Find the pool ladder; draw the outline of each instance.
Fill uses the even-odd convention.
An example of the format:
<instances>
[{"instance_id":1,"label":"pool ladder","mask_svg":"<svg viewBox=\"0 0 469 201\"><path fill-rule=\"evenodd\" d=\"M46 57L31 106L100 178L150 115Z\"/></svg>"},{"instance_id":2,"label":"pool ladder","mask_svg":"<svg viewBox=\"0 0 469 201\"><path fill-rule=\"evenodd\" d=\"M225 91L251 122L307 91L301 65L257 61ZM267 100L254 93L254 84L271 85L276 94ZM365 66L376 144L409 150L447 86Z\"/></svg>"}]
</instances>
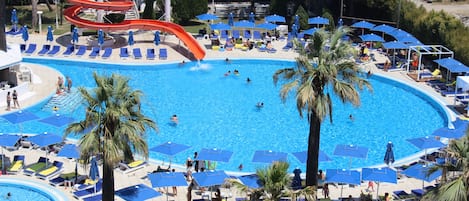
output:
<instances>
[{"instance_id":1,"label":"pool ladder","mask_svg":"<svg viewBox=\"0 0 469 201\"><path fill-rule=\"evenodd\" d=\"M81 96L80 92L79 91L75 89L74 91L72 88L71 92L65 92L61 94L57 94L52 97L42 108L43 111L47 111L52 112L54 109L54 107L57 107L61 114L72 113L78 107L82 104L84 100Z\"/></svg>"}]
</instances>

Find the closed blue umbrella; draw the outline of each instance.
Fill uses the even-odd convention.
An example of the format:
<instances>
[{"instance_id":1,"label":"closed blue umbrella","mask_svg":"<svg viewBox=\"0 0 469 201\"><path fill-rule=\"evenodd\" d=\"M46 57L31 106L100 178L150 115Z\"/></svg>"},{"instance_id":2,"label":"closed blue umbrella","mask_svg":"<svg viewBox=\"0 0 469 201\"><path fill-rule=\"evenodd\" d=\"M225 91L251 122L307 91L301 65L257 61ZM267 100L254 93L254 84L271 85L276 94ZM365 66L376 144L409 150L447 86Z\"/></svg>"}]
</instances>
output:
<instances>
[{"instance_id":1,"label":"closed blue umbrella","mask_svg":"<svg viewBox=\"0 0 469 201\"><path fill-rule=\"evenodd\" d=\"M329 19L319 16L315 16L317 17L309 18L308 20L308 24L326 25L329 24Z\"/></svg>"},{"instance_id":2,"label":"closed blue umbrella","mask_svg":"<svg viewBox=\"0 0 469 201\"><path fill-rule=\"evenodd\" d=\"M227 24L220 22L219 23L211 24L210 25L210 29L215 30L231 30L231 26Z\"/></svg>"},{"instance_id":3,"label":"closed blue umbrella","mask_svg":"<svg viewBox=\"0 0 469 201\"><path fill-rule=\"evenodd\" d=\"M287 161L287 153L281 152L276 152L269 150L258 150L260 151L256 151L253 157L252 162L269 163L271 163L277 161Z\"/></svg>"},{"instance_id":4,"label":"closed blue umbrella","mask_svg":"<svg viewBox=\"0 0 469 201\"><path fill-rule=\"evenodd\" d=\"M265 17L265 21L268 22L276 23L277 22L285 23L286 22L285 17L274 14L275 15L270 15Z\"/></svg>"},{"instance_id":5,"label":"closed blue umbrella","mask_svg":"<svg viewBox=\"0 0 469 201\"><path fill-rule=\"evenodd\" d=\"M15 146L16 142L17 144L21 137L22 136L17 135L1 134L0 137L0 146L5 147L11 147ZM3 148L2 150L2 156L1 154L2 162L2 166L0 171L3 172L4 168L4 159Z\"/></svg>"},{"instance_id":6,"label":"closed blue umbrella","mask_svg":"<svg viewBox=\"0 0 469 201\"><path fill-rule=\"evenodd\" d=\"M246 175L238 177L239 180L246 186L250 188L256 189L261 187L263 186L259 179L259 177L255 174L251 174L253 175Z\"/></svg>"},{"instance_id":7,"label":"closed blue umbrella","mask_svg":"<svg viewBox=\"0 0 469 201\"><path fill-rule=\"evenodd\" d=\"M40 122L55 126L56 127L61 127L70 123L74 121L74 118L65 116L63 115L57 114L55 114L40 120L38 121Z\"/></svg>"},{"instance_id":8,"label":"closed blue umbrella","mask_svg":"<svg viewBox=\"0 0 469 201\"><path fill-rule=\"evenodd\" d=\"M363 168L362 171L362 180L378 182L377 193L377 198L379 194L379 190L380 182L383 182L397 184L397 173L396 171L386 167L387 168Z\"/></svg>"},{"instance_id":9,"label":"closed blue umbrella","mask_svg":"<svg viewBox=\"0 0 469 201\"><path fill-rule=\"evenodd\" d=\"M293 24L292 27L292 35L295 39L298 35L298 31L299 29L297 25L295 24Z\"/></svg>"},{"instance_id":10,"label":"closed blue umbrella","mask_svg":"<svg viewBox=\"0 0 469 201\"><path fill-rule=\"evenodd\" d=\"M325 182L334 183L342 183L356 185L360 185L361 183L360 172L359 172L355 170L335 169L327 169L326 172L326 178ZM343 184L341 190L341 196L339 197L342 197L343 188Z\"/></svg>"},{"instance_id":11,"label":"closed blue umbrella","mask_svg":"<svg viewBox=\"0 0 469 201\"><path fill-rule=\"evenodd\" d=\"M99 46L102 46L104 43L104 33L101 28L100 30L99 28L98 33L98 42Z\"/></svg>"},{"instance_id":12,"label":"closed blue umbrella","mask_svg":"<svg viewBox=\"0 0 469 201\"><path fill-rule=\"evenodd\" d=\"M387 142L389 143L385 146L387 147L386 150L384 158L384 162L388 165L394 163L395 160L393 150L393 146L392 142Z\"/></svg>"},{"instance_id":13,"label":"closed blue umbrella","mask_svg":"<svg viewBox=\"0 0 469 201\"><path fill-rule=\"evenodd\" d=\"M291 153L302 163L306 163L307 161L307 151L303 151L301 152L297 152ZM321 162L325 162L332 161L332 160L326 153L321 150L319 152L318 161Z\"/></svg>"},{"instance_id":14,"label":"closed blue umbrella","mask_svg":"<svg viewBox=\"0 0 469 201\"><path fill-rule=\"evenodd\" d=\"M228 24L229 26L233 26L234 24L234 17L233 13L229 13L228 16Z\"/></svg>"},{"instance_id":15,"label":"closed blue umbrella","mask_svg":"<svg viewBox=\"0 0 469 201\"><path fill-rule=\"evenodd\" d=\"M90 179L95 180L99 179L99 172L98 165L96 157L93 157L91 161L90 167L90 171L89 173Z\"/></svg>"},{"instance_id":16,"label":"closed blue umbrella","mask_svg":"<svg viewBox=\"0 0 469 201\"><path fill-rule=\"evenodd\" d=\"M338 22L338 27L344 26L343 25L343 20L341 17ZM362 32L362 34L363 34L363 33Z\"/></svg>"},{"instance_id":17,"label":"closed blue umbrella","mask_svg":"<svg viewBox=\"0 0 469 201\"><path fill-rule=\"evenodd\" d=\"M158 46L160 43L160 32L159 31L155 31L154 36L154 44Z\"/></svg>"},{"instance_id":18,"label":"closed blue umbrella","mask_svg":"<svg viewBox=\"0 0 469 201\"><path fill-rule=\"evenodd\" d=\"M52 27L50 26L48 26L48 31L46 37L46 41L52 42L54 39L53 38Z\"/></svg>"},{"instance_id":19,"label":"closed blue umbrella","mask_svg":"<svg viewBox=\"0 0 469 201\"><path fill-rule=\"evenodd\" d=\"M78 43L79 36L78 32L78 28L75 27L72 32L72 43L74 44Z\"/></svg>"},{"instance_id":20,"label":"closed blue umbrella","mask_svg":"<svg viewBox=\"0 0 469 201\"><path fill-rule=\"evenodd\" d=\"M252 11L249 15L249 22L255 23L255 15Z\"/></svg>"},{"instance_id":21,"label":"closed blue umbrella","mask_svg":"<svg viewBox=\"0 0 469 201\"><path fill-rule=\"evenodd\" d=\"M134 42L133 31L129 31L128 41L128 45L132 46L133 44L134 46Z\"/></svg>"},{"instance_id":22,"label":"closed blue umbrella","mask_svg":"<svg viewBox=\"0 0 469 201\"><path fill-rule=\"evenodd\" d=\"M14 25L16 25L18 22L17 12L16 9L13 9L11 12L11 23Z\"/></svg>"},{"instance_id":23,"label":"closed blue umbrella","mask_svg":"<svg viewBox=\"0 0 469 201\"><path fill-rule=\"evenodd\" d=\"M26 43L29 39L29 34L28 29L26 25L24 25L22 31L22 38L25 42Z\"/></svg>"},{"instance_id":24,"label":"closed blue umbrella","mask_svg":"<svg viewBox=\"0 0 469 201\"><path fill-rule=\"evenodd\" d=\"M255 23L244 20L240 20L242 21L235 22L233 25L234 27L239 28L255 28Z\"/></svg>"},{"instance_id":25,"label":"closed blue umbrella","mask_svg":"<svg viewBox=\"0 0 469 201\"><path fill-rule=\"evenodd\" d=\"M202 149L199 153L198 151L198 155L197 159L200 160L214 161L225 162L229 162L230 159L233 153L232 151L223 150L214 148L215 149Z\"/></svg>"},{"instance_id":26,"label":"closed blue umbrella","mask_svg":"<svg viewBox=\"0 0 469 201\"><path fill-rule=\"evenodd\" d=\"M260 29L273 30L277 28L277 25L272 23L266 22L259 24L256 25L256 28Z\"/></svg>"},{"instance_id":27,"label":"closed blue umbrella","mask_svg":"<svg viewBox=\"0 0 469 201\"><path fill-rule=\"evenodd\" d=\"M218 16L214 15L215 14L210 14L206 13L206 14L197 15L197 17L196 15L197 19L204 21L211 20L217 20L219 19Z\"/></svg>"},{"instance_id":28,"label":"closed blue umbrella","mask_svg":"<svg viewBox=\"0 0 469 201\"><path fill-rule=\"evenodd\" d=\"M294 19L294 23L299 29L300 25L300 21L299 23L300 18L299 15L295 15Z\"/></svg>"}]
</instances>

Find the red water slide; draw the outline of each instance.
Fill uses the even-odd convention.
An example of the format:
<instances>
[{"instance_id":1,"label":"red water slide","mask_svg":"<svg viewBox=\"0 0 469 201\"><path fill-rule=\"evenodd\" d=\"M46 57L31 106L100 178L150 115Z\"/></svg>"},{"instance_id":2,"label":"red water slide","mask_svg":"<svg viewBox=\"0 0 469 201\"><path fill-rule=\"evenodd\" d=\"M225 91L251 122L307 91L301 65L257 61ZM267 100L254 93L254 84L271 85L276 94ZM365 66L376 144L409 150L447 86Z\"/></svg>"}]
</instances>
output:
<instances>
[{"instance_id":1,"label":"red water slide","mask_svg":"<svg viewBox=\"0 0 469 201\"><path fill-rule=\"evenodd\" d=\"M183 41L188 48L192 53L196 59L200 60L205 57L205 51L195 39L192 35L188 34L181 26L173 23L156 20L141 19L135 20L126 20L120 23L111 24L95 22L83 19L78 16L82 8L90 8L110 11L126 11L130 9L134 6L132 1L123 1L101 2L86 0L68 0L69 3L74 4L74 6L67 8L64 12L65 19L77 26L96 30L101 29L104 31L127 30L131 29L152 30L158 30L176 35L181 41Z\"/></svg>"}]
</instances>

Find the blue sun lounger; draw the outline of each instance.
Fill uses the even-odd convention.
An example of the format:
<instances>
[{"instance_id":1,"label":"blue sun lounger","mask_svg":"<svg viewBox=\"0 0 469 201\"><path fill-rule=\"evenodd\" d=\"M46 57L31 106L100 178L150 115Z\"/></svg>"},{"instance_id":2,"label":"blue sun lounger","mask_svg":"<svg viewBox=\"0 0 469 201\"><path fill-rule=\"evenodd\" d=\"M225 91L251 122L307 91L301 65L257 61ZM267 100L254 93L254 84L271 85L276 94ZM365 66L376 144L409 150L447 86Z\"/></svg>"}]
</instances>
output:
<instances>
[{"instance_id":1,"label":"blue sun lounger","mask_svg":"<svg viewBox=\"0 0 469 201\"><path fill-rule=\"evenodd\" d=\"M23 155L15 155L13 161L8 169L7 168L7 173L11 174L20 172L23 169L24 165L25 156Z\"/></svg>"},{"instance_id":2,"label":"blue sun lounger","mask_svg":"<svg viewBox=\"0 0 469 201\"><path fill-rule=\"evenodd\" d=\"M42 48L38 53L39 56L43 56L44 55L50 51L50 45L46 44L45 46L44 44Z\"/></svg>"},{"instance_id":3,"label":"blue sun lounger","mask_svg":"<svg viewBox=\"0 0 469 201\"><path fill-rule=\"evenodd\" d=\"M33 43L34 44L31 44L27 47L29 48L24 51L24 52L26 55L30 55L35 52L35 51L37 47L37 45Z\"/></svg>"},{"instance_id":4,"label":"blue sun lounger","mask_svg":"<svg viewBox=\"0 0 469 201\"><path fill-rule=\"evenodd\" d=\"M167 60L167 49L165 48L160 48L159 53L159 59L165 60L166 58Z\"/></svg>"},{"instance_id":5,"label":"blue sun lounger","mask_svg":"<svg viewBox=\"0 0 469 201\"><path fill-rule=\"evenodd\" d=\"M100 47L93 47L90 54L89 53L89 57L94 58L96 58L98 55L99 57Z\"/></svg>"},{"instance_id":6,"label":"blue sun lounger","mask_svg":"<svg viewBox=\"0 0 469 201\"><path fill-rule=\"evenodd\" d=\"M97 182L95 186L94 185L90 188L73 192L75 198L79 199L85 197L92 195L101 191L102 189L102 180L101 180Z\"/></svg>"},{"instance_id":7,"label":"blue sun lounger","mask_svg":"<svg viewBox=\"0 0 469 201\"><path fill-rule=\"evenodd\" d=\"M103 59L107 59L111 56L112 52L112 48L108 47L104 49L104 52L102 56Z\"/></svg>"},{"instance_id":8,"label":"blue sun lounger","mask_svg":"<svg viewBox=\"0 0 469 201\"><path fill-rule=\"evenodd\" d=\"M81 57L82 56L86 53L87 47L82 45L81 47L80 45L76 54L76 56Z\"/></svg>"},{"instance_id":9,"label":"blue sun lounger","mask_svg":"<svg viewBox=\"0 0 469 201\"><path fill-rule=\"evenodd\" d=\"M146 57L147 56L146 58L149 60L154 60L155 58L155 50L153 48L149 48L147 49L147 53Z\"/></svg>"},{"instance_id":10,"label":"blue sun lounger","mask_svg":"<svg viewBox=\"0 0 469 201\"><path fill-rule=\"evenodd\" d=\"M55 176L63 171L63 163L59 161L54 161L54 163L50 166L47 168L36 173L36 176L41 179L43 179L45 180L50 178L54 176Z\"/></svg>"},{"instance_id":11,"label":"blue sun lounger","mask_svg":"<svg viewBox=\"0 0 469 201\"><path fill-rule=\"evenodd\" d=\"M74 51L74 45L68 45L65 52L64 51L63 56L70 56Z\"/></svg>"},{"instance_id":12,"label":"blue sun lounger","mask_svg":"<svg viewBox=\"0 0 469 201\"><path fill-rule=\"evenodd\" d=\"M262 36L260 32L261 31L254 31L253 34L253 39L257 41L258 41L262 40Z\"/></svg>"},{"instance_id":13,"label":"blue sun lounger","mask_svg":"<svg viewBox=\"0 0 469 201\"><path fill-rule=\"evenodd\" d=\"M141 51L140 48L135 48L134 47L133 52L134 59L141 59L142 57Z\"/></svg>"},{"instance_id":14,"label":"blue sun lounger","mask_svg":"<svg viewBox=\"0 0 469 201\"><path fill-rule=\"evenodd\" d=\"M244 30L244 38L249 39L251 39L251 34L250 30Z\"/></svg>"},{"instance_id":15,"label":"blue sun lounger","mask_svg":"<svg viewBox=\"0 0 469 201\"><path fill-rule=\"evenodd\" d=\"M129 56L127 47L124 47L120 48L120 53L119 55L121 59L127 59Z\"/></svg>"},{"instance_id":16,"label":"blue sun lounger","mask_svg":"<svg viewBox=\"0 0 469 201\"><path fill-rule=\"evenodd\" d=\"M60 46L56 45L54 45L51 50L46 54L49 56L55 56L60 50Z\"/></svg>"}]
</instances>

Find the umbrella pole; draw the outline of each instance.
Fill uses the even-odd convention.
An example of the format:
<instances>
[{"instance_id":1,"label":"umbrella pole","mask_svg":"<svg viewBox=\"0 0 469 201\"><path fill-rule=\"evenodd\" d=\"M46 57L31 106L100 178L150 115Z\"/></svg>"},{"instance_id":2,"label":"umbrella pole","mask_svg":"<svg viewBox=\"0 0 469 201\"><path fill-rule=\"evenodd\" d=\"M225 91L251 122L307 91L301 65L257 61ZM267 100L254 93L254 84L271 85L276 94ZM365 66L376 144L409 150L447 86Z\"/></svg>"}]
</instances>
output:
<instances>
[{"instance_id":1,"label":"umbrella pole","mask_svg":"<svg viewBox=\"0 0 469 201\"><path fill-rule=\"evenodd\" d=\"M341 190L340 197L344 196L343 195L343 183L341 186Z\"/></svg>"},{"instance_id":2,"label":"umbrella pole","mask_svg":"<svg viewBox=\"0 0 469 201\"><path fill-rule=\"evenodd\" d=\"M2 156L1 154L2 160L2 168L0 173L3 174L4 168L4 150L3 149L5 148L2 147Z\"/></svg>"},{"instance_id":3,"label":"umbrella pole","mask_svg":"<svg viewBox=\"0 0 469 201\"><path fill-rule=\"evenodd\" d=\"M379 201L379 188L380 184L381 183L377 182L377 198Z\"/></svg>"},{"instance_id":4,"label":"umbrella pole","mask_svg":"<svg viewBox=\"0 0 469 201\"><path fill-rule=\"evenodd\" d=\"M166 197L167 199L165 200L169 201L169 194L168 196L169 191L169 187L166 187Z\"/></svg>"}]
</instances>

